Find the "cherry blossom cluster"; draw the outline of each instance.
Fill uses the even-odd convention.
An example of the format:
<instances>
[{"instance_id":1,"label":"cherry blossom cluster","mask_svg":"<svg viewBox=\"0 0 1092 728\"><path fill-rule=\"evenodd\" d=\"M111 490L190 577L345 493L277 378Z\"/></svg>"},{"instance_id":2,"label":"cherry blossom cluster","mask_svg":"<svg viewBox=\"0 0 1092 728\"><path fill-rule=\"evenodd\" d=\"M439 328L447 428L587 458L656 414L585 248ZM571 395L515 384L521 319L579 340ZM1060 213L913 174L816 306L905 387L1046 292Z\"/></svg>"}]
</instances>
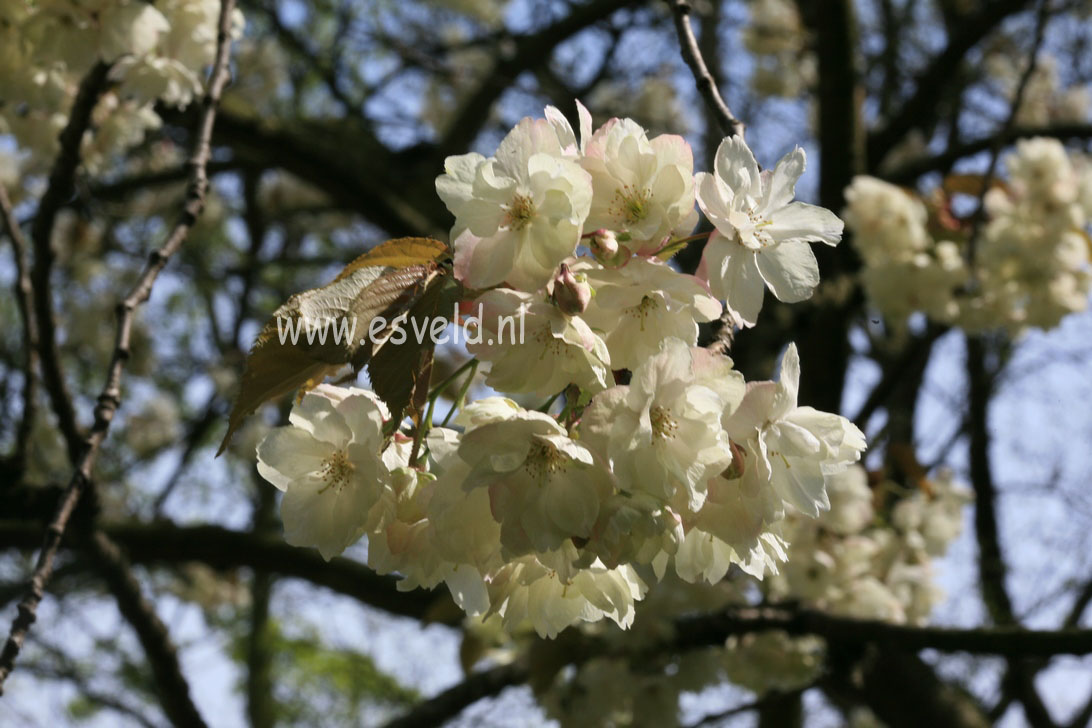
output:
<instances>
[{"instance_id":1,"label":"cherry blossom cluster","mask_svg":"<svg viewBox=\"0 0 1092 728\"><path fill-rule=\"evenodd\" d=\"M960 534L970 493L943 471L911 492L892 482L872 478L857 464L828 479L829 509L815 519L792 512L779 525L789 559L781 572L759 582L741 574L714 584L683 582L669 575L648 591L631 632L601 631L596 636L609 641L610 655L589 660L570 672L561 673L536 696L550 716L566 727L601 725L679 725L679 701L681 693L697 693L725 678L759 695L774 691L787 692L807 686L822 675L826 646L821 638L768 631L730 637L723 647L667 654L648 649L681 616L755 603L756 597L775 602L789 602L848 616L922 625L941 597L932 565ZM497 626L489 623L473 629L480 640Z\"/></svg>"},{"instance_id":2,"label":"cherry blossom cluster","mask_svg":"<svg viewBox=\"0 0 1092 728\"><path fill-rule=\"evenodd\" d=\"M56 155L59 132L63 129L80 81L96 63L110 64L110 86L93 111L93 130L85 140L82 158L91 169L98 169L112 156L140 142L146 131L157 128L161 122L153 107L157 101L183 107L203 88L203 72L215 54L220 0L46 0L0 0L0 134L11 134L20 150L28 155L21 162L34 173ZM242 14L235 12L235 34L242 33Z\"/></svg>"},{"instance_id":3,"label":"cherry blossom cluster","mask_svg":"<svg viewBox=\"0 0 1092 728\"><path fill-rule=\"evenodd\" d=\"M720 582L733 564L758 578L777 572L787 553L779 527L789 511L813 518L829 506L825 481L858 460L865 445L863 434L846 419L798 404L800 362L795 345L786 347L777 380L746 383L727 356L696 347L699 323L726 319L742 327L755 325L767 287L781 301L803 301L819 283L811 242L837 244L843 224L831 211L793 200L795 183L806 165L799 148L763 173L743 140L729 137L718 148L713 173L694 173L691 149L680 136L654 137L629 119L612 119L593 133L590 115L580 106L579 136L556 108L547 108L545 119L524 119L504 138L492 158L473 153L449 158L435 187L453 215L454 272L488 336L467 347L486 366L485 385L514 397L488 396L462 405L452 428L423 426L411 437L394 431L386 405L370 391L324 385L309 391L291 413L290 425L273 431L258 447L259 470L285 493L281 510L289 543L316 547L329 559L366 534L369 564L382 573L399 573L401 589L445 585L468 615L499 618L508 631L529 627L548 637L575 623L606 618L627 627L650 584L672 573L687 582ZM690 238L698 220L697 204L712 224L698 276L681 274L664 258ZM490 323L520 313L523 339L507 340ZM514 400L561 395L565 407L530 409ZM428 457L410 461L419 447Z\"/></svg>"},{"instance_id":4,"label":"cherry blossom cluster","mask_svg":"<svg viewBox=\"0 0 1092 728\"><path fill-rule=\"evenodd\" d=\"M948 197L930 205L909 191L870 177L857 177L846 191L847 207L844 216L863 261L862 284L873 303L894 322L902 322L910 312L922 311L934 320L972 330L1003 329L1016 333L1029 327L1052 328L1068 313L1086 310L1092 283L1089 267L1092 245L1088 232L1092 216L1092 162L1087 157L1068 153L1057 139L1035 138L1018 142L1014 151L1003 158L1007 178L985 192L985 224L954 218Z\"/></svg>"}]
</instances>

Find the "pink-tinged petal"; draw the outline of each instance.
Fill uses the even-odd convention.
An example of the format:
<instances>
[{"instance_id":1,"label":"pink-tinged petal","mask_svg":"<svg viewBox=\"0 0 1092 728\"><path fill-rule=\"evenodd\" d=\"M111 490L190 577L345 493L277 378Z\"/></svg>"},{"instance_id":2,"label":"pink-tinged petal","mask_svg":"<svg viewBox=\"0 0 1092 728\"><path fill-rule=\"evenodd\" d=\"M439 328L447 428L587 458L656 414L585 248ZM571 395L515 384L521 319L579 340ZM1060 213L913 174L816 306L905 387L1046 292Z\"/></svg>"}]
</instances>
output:
<instances>
[{"instance_id":1,"label":"pink-tinged petal","mask_svg":"<svg viewBox=\"0 0 1092 728\"><path fill-rule=\"evenodd\" d=\"M761 249L756 256L758 270L776 297L785 303L794 303L810 298L819 282L818 264L809 244L802 242L788 242Z\"/></svg>"},{"instance_id":2,"label":"pink-tinged petal","mask_svg":"<svg viewBox=\"0 0 1092 728\"><path fill-rule=\"evenodd\" d=\"M661 166L674 165L682 167L687 172L693 172L693 154L692 149L682 136L669 134L662 134L649 141Z\"/></svg>"},{"instance_id":3,"label":"pink-tinged petal","mask_svg":"<svg viewBox=\"0 0 1092 728\"><path fill-rule=\"evenodd\" d=\"M468 286L471 274L473 251L481 239L468 231L464 231L454 240L454 272L456 279Z\"/></svg>"}]
</instances>

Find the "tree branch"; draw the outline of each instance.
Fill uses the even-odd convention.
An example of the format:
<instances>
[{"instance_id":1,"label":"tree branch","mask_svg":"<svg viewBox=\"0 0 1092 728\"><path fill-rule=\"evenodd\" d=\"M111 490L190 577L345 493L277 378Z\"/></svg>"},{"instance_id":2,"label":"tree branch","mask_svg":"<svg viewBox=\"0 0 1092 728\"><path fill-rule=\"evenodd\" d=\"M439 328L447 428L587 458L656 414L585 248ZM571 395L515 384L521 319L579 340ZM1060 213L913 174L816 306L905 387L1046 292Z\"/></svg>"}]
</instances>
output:
<instances>
[{"instance_id":1,"label":"tree branch","mask_svg":"<svg viewBox=\"0 0 1092 728\"><path fill-rule=\"evenodd\" d=\"M980 5L975 12L967 16L951 33L945 49L928 64L916 78L913 93L887 121L886 125L869 134L867 145L868 168L875 169L891 149L910 131L928 125L931 110L936 107L938 98L949 81L957 76L956 72L968 52L995 29L1009 16L1021 11L1029 4L1029 0L996 0Z\"/></svg>"},{"instance_id":2,"label":"tree branch","mask_svg":"<svg viewBox=\"0 0 1092 728\"><path fill-rule=\"evenodd\" d=\"M83 138L90 125L93 110L106 87L110 66L99 61L81 81L67 123L60 136L60 150L51 170L48 186L39 203L30 231L35 253L31 276L33 288L43 382L66 444L70 462L75 463L79 460L83 444L83 436L78 425L72 398L63 374L56 337L56 321L53 307L50 280L55 254L52 244L52 235L57 214L72 196L75 175L80 162L80 151Z\"/></svg>"},{"instance_id":3,"label":"tree branch","mask_svg":"<svg viewBox=\"0 0 1092 728\"><path fill-rule=\"evenodd\" d=\"M218 570L246 568L304 580L398 616L447 623L459 623L461 615L445 595L421 590L402 592L397 590L398 578L379 575L365 565L347 558L337 557L326 562L315 551L291 546L278 537L257 535L210 525L183 527L164 521L149 524L101 524L100 529L127 551L133 563L150 566L165 566L196 562ZM20 511L20 522L0 521L0 548L32 548L38 541L39 530L24 511Z\"/></svg>"},{"instance_id":4,"label":"tree branch","mask_svg":"<svg viewBox=\"0 0 1092 728\"><path fill-rule=\"evenodd\" d=\"M217 49L190 160L191 178L181 216L163 246L151 254L148 263L136 284L118 307L117 335L105 385L98 399L92 429L83 442L82 453L46 534L27 593L20 604L8 638L0 652L0 694L28 632L36 618L36 612L53 569L54 560L69 519L91 479L98 453L120 403L120 380L129 351L133 315L138 305L146 301L159 274L170 258L183 243L189 231L203 210L208 183L205 167L210 155L210 142L218 101L229 76L230 32L234 0L221 0ZM47 254L52 222L47 226L36 217L34 228L44 232ZM97 84L85 81L77 100L92 93ZM48 296L48 270L44 269L45 279L34 284ZM50 305L43 313L39 299L39 322L53 314ZM58 174L58 183L66 166L58 162L54 169ZM44 327L41 332L43 339L53 340ZM73 147L77 160L72 167L78 162L78 138ZM54 206L64 201L58 192ZM45 364L47 345L43 350L43 368ZM34 236L36 247L41 244L38 236ZM62 137L67 141L68 127ZM42 206L49 210L43 197ZM51 182L50 190L58 186Z\"/></svg>"},{"instance_id":5,"label":"tree branch","mask_svg":"<svg viewBox=\"0 0 1092 728\"><path fill-rule=\"evenodd\" d=\"M943 627L900 625L882 621L838 616L814 610L775 606L733 608L717 613L680 619L676 623L676 636L673 646L680 649L692 649L721 644L730 636L780 629L792 635L814 635L839 644L861 644L870 643L900 651L915 652L925 649L1011 657L1044 657L1092 654L1092 629L1046 630L1030 630L1017 627L1003 627L966 629Z\"/></svg>"},{"instance_id":6,"label":"tree branch","mask_svg":"<svg viewBox=\"0 0 1092 728\"><path fill-rule=\"evenodd\" d=\"M707 107L715 117L721 130L725 135L743 137L745 132L745 124L734 115L722 97L715 81L706 64L692 29L689 16L693 8L687 0L666 0L672 10L676 32L679 41L681 54L693 76L697 87Z\"/></svg>"},{"instance_id":7,"label":"tree branch","mask_svg":"<svg viewBox=\"0 0 1092 728\"><path fill-rule=\"evenodd\" d=\"M574 5L567 16L537 32L504 39L497 46L504 47L510 46L516 50L507 58L503 52L498 52L498 61L490 73L473 92L463 99L439 144L436 156L442 161L447 156L466 152L489 118L493 105L520 74L544 63L548 63L554 49L564 41L584 29L611 16L616 10L635 4L635 0L593 0L583 5Z\"/></svg>"},{"instance_id":8,"label":"tree branch","mask_svg":"<svg viewBox=\"0 0 1092 728\"><path fill-rule=\"evenodd\" d=\"M176 726L199 727L206 725L190 696L190 689L179 664L177 653L166 627L156 614L154 606L144 598L139 583L128 566L119 548L102 531L95 531L88 542L98 570L116 599L120 613L134 629L148 659L157 693L165 714Z\"/></svg>"},{"instance_id":9,"label":"tree branch","mask_svg":"<svg viewBox=\"0 0 1092 728\"><path fill-rule=\"evenodd\" d=\"M3 224L13 245L13 255L16 271L15 298L22 322L25 353L24 363L23 408L13 451L8 461L13 481L20 479L25 471L29 448L29 441L33 426L36 407L37 385L37 373L39 358L39 336L34 307L33 287L29 271L28 253L29 247L16 218L5 186L0 182L0 214L3 218Z\"/></svg>"},{"instance_id":10,"label":"tree branch","mask_svg":"<svg viewBox=\"0 0 1092 728\"><path fill-rule=\"evenodd\" d=\"M1001 550L997 516L996 494L989 451L988 409L993 387L994 376L987 371L985 342L977 337L967 337L967 371L969 388L968 413L970 436L969 460L971 481L975 496L975 531L979 552L978 564L980 589L987 612L994 624L1009 627L1017 624L1014 609L1006 584L1006 567ZM1005 683L1015 691L1024 706L1027 719L1034 726L1053 726L1054 722L1034 687L1034 670L1026 663L1009 660Z\"/></svg>"},{"instance_id":11,"label":"tree branch","mask_svg":"<svg viewBox=\"0 0 1092 728\"><path fill-rule=\"evenodd\" d=\"M465 708L482 699L496 695L507 687L525 682L530 676L530 671L522 663L516 662L474 673L462 682L432 698L415 706L406 714L387 723L384 728L429 728L442 725L459 713Z\"/></svg>"},{"instance_id":12,"label":"tree branch","mask_svg":"<svg viewBox=\"0 0 1092 728\"><path fill-rule=\"evenodd\" d=\"M1004 133L1000 133L950 146L943 152L937 155L913 160L887 173L880 173L880 177L893 183L909 185L925 174L949 169L956 161L993 149L998 142L1003 146L1018 140L1035 137L1048 137L1064 140L1085 140L1092 139L1092 125L1083 123L1051 124L1041 126L1015 126Z\"/></svg>"}]
</instances>

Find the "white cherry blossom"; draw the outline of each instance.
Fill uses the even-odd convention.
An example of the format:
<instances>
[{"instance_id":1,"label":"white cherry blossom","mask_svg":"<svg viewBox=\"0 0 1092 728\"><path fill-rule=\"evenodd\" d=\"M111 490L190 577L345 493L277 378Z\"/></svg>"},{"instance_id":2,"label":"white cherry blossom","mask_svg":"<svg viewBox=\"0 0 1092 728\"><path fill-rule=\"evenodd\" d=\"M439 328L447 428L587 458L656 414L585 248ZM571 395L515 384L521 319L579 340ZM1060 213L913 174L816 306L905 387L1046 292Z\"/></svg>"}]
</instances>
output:
<instances>
[{"instance_id":1,"label":"white cherry blossom","mask_svg":"<svg viewBox=\"0 0 1092 728\"><path fill-rule=\"evenodd\" d=\"M606 345L581 317L565 315L557 306L537 299L534 295L508 289L495 289L480 296L471 307L476 317L481 312L481 341L467 346L470 353L491 364L485 383L498 390L511 393L532 392L547 396L557 393L572 383L592 392L606 389L610 373L610 359Z\"/></svg>"},{"instance_id":2,"label":"white cherry blossom","mask_svg":"<svg viewBox=\"0 0 1092 728\"><path fill-rule=\"evenodd\" d=\"M623 488L632 492L645 492L668 503L677 495L695 511L704 500L707 480L727 467L732 458L727 436L718 423L721 412L736 407L743 394L743 377L731 369L730 360L714 361L706 351L694 351L681 340L673 338L665 341L662 351L635 369L629 385L614 387L596 396L584 414L580 429L583 438L609 461Z\"/></svg>"},{"instance_id":3,"label":"white cherry blossom","mask_svg":"<svg viewBox=\"0 0 1092 728\"><path fill-rule=\"evenodd\" d=\"M289 415L290 425L272 430L257 447L258 470L262 477L284 492L281 509L286 541L292 545L317 547L324 559L331 559L357 540L367 529L375 527L382 516L381 498L391 486L391 471L382 456L384 420L389 417L386 407L371 391L320 385L306 394Z\"/></svg>"},{"instance_id":4,"label":"white cherry blossom","mask_svg":"<svg viewBox=\"0 0 1092 728\"><path fill-rule=\"evenodd\" d=\"M581 259L572 269L584 273L595 293L583 317L594 330L602 332L614 369L634 369L657 352L665 339L675 336L689 345L697 344L698 323L716 320L722 314L722 306L695 277L677 272L667 264L649 258L633 257L622 267L614 269L605 268L587 259Z\"/></svg>"},{"instance_id":5,"label":"white cherry blossom","mask_svg":"<svg viewBox=\"0 0 1092 728\"><path fill-rule=\"evenodd\" d=\"M830 210L793 200L796 182L805 169L805 153L800 147L785 155L773 170L761 173L750 150L740 137L728 137L718 147L713 174L701 173L696 176L698 204L716 228L705 247L702 269L714 295L725 300L740 326L754 326L761 308L764 290L767 286L778 299L787 302L799 302L810 297L819 281L817 261L807 242L822 242L832 246L839 243L844 225Z\"/></svg>"},{"instance_id":6,"label":"white cherry blossom","mask_svg":"<svg viewBox=\"0 0 1092 728\"><path fill-rule=\"evenodd\" d=\"M614 490L608 474L587 447L572 439L553 417L513 406L510 417L468 429L460 441L457 455L470 466L462 486L468 493L478 488L487 489L493 517L501 526L500 542L511 555L522 555L532 551L543 552L558 548L569 538L586 539L590 536L598 516L600 504Z\"/></svg>"},{"instance_id":7,"label":"white cherry blossom","mask_svg":"<svg viewBox=\"0 0 1092 728\"><path fill-rule=\"evenodd\" d=\"M795 345L791 343L782 358L779 381L751 382L741 404L723 422L730 439L748 451L747 467L754 467L758 476L771 485L784 501L803 513L815 517L830 505L825 486L825 478L857 461L865 447L865 436L855 425L840 416L797 405L800 370L799 358Z\"/></svg>"},{"instance_id":8,"label":"white cherry blossom","mask_svg":"<svg viewBox=\"0 0 1092 728\"><path fill-rule=\"evenodd\" d=\"M436 179L436 190L456 219L452 234L456 249L457 271L464 283L473 288L487 288L502 283L527 291L534 291L547 284L558 264L575 251L591 201L592 190L589 175L574 161L566 157L553 127L546 119L522 120L502 141L493 158L474 153L449 157L445 163L445 173Z\"/></svg>"},{"instance_id":9,"label":"white cherry blossom","mask_svg":"<svg viewBox=\"0 0 1092 728\"><path fill-rule=\"evenodd\" d=\"M692 150L682 137L675 135L661 135L649 140L644 129L630 119L611 119L593 134L585 146L581 164L591 175L593 194L587 225L591 228L602 228L630 235L625 245L634 253L651 254L657 251L670 236L690 234L699 219L694 207L693 160Z\"/></svg>"}]
</instances>

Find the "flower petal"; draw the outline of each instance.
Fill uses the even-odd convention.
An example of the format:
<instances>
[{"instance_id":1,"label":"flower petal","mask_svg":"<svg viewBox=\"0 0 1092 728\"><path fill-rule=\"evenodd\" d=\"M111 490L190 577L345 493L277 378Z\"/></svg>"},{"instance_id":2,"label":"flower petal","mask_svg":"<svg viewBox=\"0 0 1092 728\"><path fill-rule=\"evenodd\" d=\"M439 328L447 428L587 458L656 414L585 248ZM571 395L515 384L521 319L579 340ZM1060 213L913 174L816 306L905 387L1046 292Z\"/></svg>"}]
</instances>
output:
<instances>
[{"instance_id":1,"label":"flower petal","mask_svg":"<svg viewBox=\"0 0 1092 728\"><path fill-rule=\"evenodd\" d=\"M757 267L762 277L779 300L789 303L793 303L809 299L819 282L818 264L809 244L802 242L789 242L761 249L756 256Z\"/></svg>"},{"instance_id":2,"label":"flower petal","mask_svg":"<svg viewBox=\"0 0 1092 728\"><path fill-rule=\"evenodd\" d=\"M806 164L806 155L802 148L796 147L779 161L767 180L764 191L763 209L773 211L781 209L791 202L795 194L795 184L804 171Z\"/></svg>"},{"instance_id":3,"label":"flower petal","mask_svg":"<svg viewBox=\"0 0 1092 728\"><path fill-rule=\"evenodd\" d=\"M793 202L785 207L771 211L769 215L770 225L764 229L777 243L791 242L818 241L833 246L839 242L843 233L844 223L832 212L825 208L801 202Z\"/></svg>"}]
</instances>

